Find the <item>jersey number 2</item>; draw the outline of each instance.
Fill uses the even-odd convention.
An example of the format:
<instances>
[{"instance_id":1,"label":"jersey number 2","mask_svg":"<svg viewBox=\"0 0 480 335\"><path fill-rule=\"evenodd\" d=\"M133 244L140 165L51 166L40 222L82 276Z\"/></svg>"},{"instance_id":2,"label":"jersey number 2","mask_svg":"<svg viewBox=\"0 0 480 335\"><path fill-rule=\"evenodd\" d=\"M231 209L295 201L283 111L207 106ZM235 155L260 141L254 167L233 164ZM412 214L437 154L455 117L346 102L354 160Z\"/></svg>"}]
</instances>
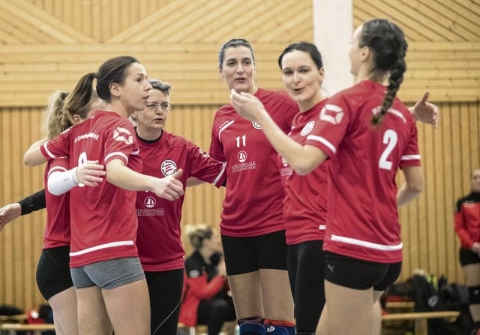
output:
<instances>
[{"instance_id":1,"label":"jersey number 2","mask_svg":"<svg viewBox=\"0 0 480 335\"><path fill-rule=\"evenodd\" d=\"M379 161L379 168L387 170L391 170L392 166L392 162L388 160L388 158L390 154L394 149L397 143L398 139L397 133L393 130L389 129L384 133L383 138L383 144L387 145L382 154Z\"/></svg>"}]
</instances>

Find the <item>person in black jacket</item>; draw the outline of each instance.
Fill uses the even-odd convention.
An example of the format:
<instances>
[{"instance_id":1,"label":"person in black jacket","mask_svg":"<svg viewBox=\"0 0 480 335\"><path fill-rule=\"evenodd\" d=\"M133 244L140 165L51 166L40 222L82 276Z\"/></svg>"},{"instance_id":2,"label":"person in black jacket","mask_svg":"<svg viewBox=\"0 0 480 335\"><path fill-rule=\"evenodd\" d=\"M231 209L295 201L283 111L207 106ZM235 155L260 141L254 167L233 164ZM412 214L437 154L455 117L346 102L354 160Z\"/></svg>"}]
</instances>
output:
<instances>
[{"instance_id":1,"label":"person in black jacket","mask_svg":"<svg viewBox=\"0 0 480 335\"><path fill-rule=\"evenodd\" d=\"M469 293L469 302L470 312L475 325L475 330L471 333L475 335L480 335L480 168L472 170L471 179L471 193L457 200L454 217L455 221L455 230L461 242L461 247L459 253L461 265L464 272Z\"/></svg>"},{"instance_id":2,"label":"person in black jacket","mask_svg":"<svg viewBox=\"0 0 480 335\"><path fill-rule=\"evenodd\" d=\"M187 226L187 232L190 243L195 251L186 259L185 266L185 276L184 297L180 313L180 322L190 326L194 326L198 324L203 324L208 326L208 335L218 335L225 321L232 321L236 319L234 304L230 294L226 274L225 263L223 259L220 237L218 233L210 226L200 224L195 226Z\"/></svg>"}]
</instances>

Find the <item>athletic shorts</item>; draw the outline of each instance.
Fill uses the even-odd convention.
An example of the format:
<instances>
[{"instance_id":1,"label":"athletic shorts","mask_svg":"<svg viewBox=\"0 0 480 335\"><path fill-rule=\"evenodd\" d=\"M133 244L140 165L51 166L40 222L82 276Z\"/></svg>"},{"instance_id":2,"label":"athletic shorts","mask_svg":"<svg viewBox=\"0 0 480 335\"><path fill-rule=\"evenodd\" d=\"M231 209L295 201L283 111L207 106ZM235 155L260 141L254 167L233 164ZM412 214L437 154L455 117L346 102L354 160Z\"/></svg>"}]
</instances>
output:
<instances>
[{"instance_id":1,"label":"athletic shorts","mask_svg":"<svg viewBox=\"0 0 480 335\"><path fill-rule=\"evenodd\" d=\"M40 292L47 301L54 296L59 293L70 288L73 284L70 272L69 262L70 258L69 259L70 246L65 246L63 247L50 248L42 250L42 252L37 265L36 274L36 281Z\"/></svg>"},{"instance_id":2,"label":"athletic shorts","mask_svg":"<svg viewBox=\"0 0 480 335\"><path fill-rule=\"evenodd\" d=\"M462 266L465 266L471 264L475 264L480 263L480 258L478 254L471 251L471 250L460 248L459 252L460 262Z\"/></svg>"},{"instance_id":3,"label":"athletic shorts","mask_svg":"<svg viewBox=\"0 0 480 335\"><path fill-rule=\"evenodd\" d=\"M73 282L76 288L84 288L94 286L96 285L105 290L113 289L146 278L138 257L129 257L127 258L121 258L97 262L81 267L71 268L71 274Z\"/></svg>"},{"instance_id":4,"label":"athletic shorts","mask_svg":"<svg viewBox=\"0 0 480 335\"><path fill-rule=\"evenodd\" d=\"M346 287L359 290L364 290L372 288L377 291L384 291L395 282L399 275L401 270L402 263L380 263L367 261L328 252L327 251L325 269L325 280L340 286Z\"/></svg>"},{"instance_id":5,"label":"athletic shorts","mask_svg":"<svg viewBox=\"0 0 480 335\"><path fill-rule=\"evenodd\" d=\"M228 275L236 275L254 272L260 269L268 269L287 270L287 247L285 234L285 230L253 237L234 237L222 235L222 241L227 272Z\"/></svg>"}]
</instances>

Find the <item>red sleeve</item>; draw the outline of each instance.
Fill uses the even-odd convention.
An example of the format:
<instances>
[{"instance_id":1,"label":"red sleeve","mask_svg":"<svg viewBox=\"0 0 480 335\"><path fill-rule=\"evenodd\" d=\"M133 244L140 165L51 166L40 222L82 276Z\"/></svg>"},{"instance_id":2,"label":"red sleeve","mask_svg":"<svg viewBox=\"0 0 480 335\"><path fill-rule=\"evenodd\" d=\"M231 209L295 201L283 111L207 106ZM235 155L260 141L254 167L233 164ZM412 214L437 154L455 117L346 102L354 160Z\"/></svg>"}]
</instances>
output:
<instances>
[{"instance_id":1,"label":"red sleeve","mask_svg":"<svg viewBox=\"0 0 480 335\"><path fill-rule=\"evenodd\" d=\"M49 161L50 161L56 158L63 157L70 157L70 144L69 135L71 134L70 129L68 129L63 132L56 137L50 140L41 146L40 150L44 157Z\"/></svg>"},{"instance_id":2,"label":"red sleeve","mask_svg":"<svg viewBox=\"0 0 480 335\"><path fill-rule=\"evenodd\" d=\"M216 115L213 123L212 132L211 144L209 149L209 153L211 157L221 162L226 162L226 159L224 155L223 149L223 145L219 138L219 126L218 121Z\"/></svg>"},{"instance_id":3,"label":"red sleeve","mask_svg":"<svg viewBox=\"0 0 480 335\"><path fill-rule=\"evenodd\" d=\"M461 247L465 249L471 250L473 243L467 230L466 223L464 219L461 202L460 204L457 204L456 212L455 212L454 216L455 230L460 239L461 243Z\"/></svg>"},{"instance_id":4,"label":"red sleeve","mask_svg":"<svg viewBox=\"0 0 480 335\"><path fill-rule=\"evenodd\" d=\"M401 160L399 166L401 168L408 166L420 166L420 156L418 146L418 133L417 128L415 123L413 121L411 131L407 146L404 153L402 155Z\"/></svg>"},{"instance_id":5,"label":"red sleeve","mask_svg":"<svg viewBox=\"0 0 480 335\"><path fill-rule=\"evenodd\" d=\"M225 164L212 158L205 152L198 147L191 143L189 143L189 152L191 175L192 176L198 179L212 184L217 187L221 187L224 183L226 178L225 168Z\"/></svg>"},{"instance_id":6,"label":"red sleeve","mask_svg":"<svg viewBox=\"0 0 480 335\"><path fill-rule=\"evenodd\" d=\"M212 298L219 292L223 289L224 285L224 278L221 276L216 276L209 282L207 282L207 276L206 274L193 278L186 277L186 284L190 289L192 293L202 300L207 300Z\"/></svg>"},{"instance_id":7,"label":"red sleeve","mask_svg":"<svg viewBox=\"0 0 480 335\"><path fill-rule=\"evenodd\" d=\"M50 163L48 173L48 177L54 172L64 172L68 170L69 170L69 161L66 157L62 157L54 160Z\"/></svg>"},{"instance_id":8,"label":"red sleeve","mask_svg":"<svg viewBox=\"0 0 480 335\"><path fill-rule=\"evenodd\" d=\"M104 163L106 166L108 162L114 159L119 159L123 161L127 166L130 155L134 153L138 153L138 145L136 141L136 137L133 135L134 133L133 125L128 121L124 119L120 119L118 123L107 132L106 131L105 146L105 154Z\"/></svg>"}]
</instances>

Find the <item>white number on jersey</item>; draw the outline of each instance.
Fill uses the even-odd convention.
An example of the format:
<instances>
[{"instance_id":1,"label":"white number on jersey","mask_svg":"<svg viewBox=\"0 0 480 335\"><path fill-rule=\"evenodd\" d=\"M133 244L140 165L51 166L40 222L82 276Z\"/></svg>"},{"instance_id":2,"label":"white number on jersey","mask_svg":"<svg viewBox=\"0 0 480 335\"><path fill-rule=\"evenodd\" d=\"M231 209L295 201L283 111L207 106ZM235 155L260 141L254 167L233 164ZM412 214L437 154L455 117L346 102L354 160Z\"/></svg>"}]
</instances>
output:
<instances>
[{"instance_id":1,"label":"white number on jersey","mask_svg":"<svg viewBox=\"0 0 480 335\"><path fill-rule=\"evenodd\" d=\"M245 147L246 145L246 135L244 135L236 137L236 143L237 147L241 147L241 146Z\"/></svg>"},{"instance_id":2,"label":"white number on jersey","mask_svg":"<svg viewBox=\"0 0 480 335\"><path fill-rule=\"evenodd\" d=\"M79 167L87 163L87 161L88 161L86 152L82 152L79 156L78 161L78 167ZM80 187L84 187L85 185L81 183L79 183L78 186Z\"/></svg>"},{"instance_id":3,"label":"white number on jersey","mask_svg":"<svg viewBox=\"0 0 480 335\"><path fill-rule=\"evenodd\" d=\"M389 129L384 133L383 139L383 143L387 145L380 158L379 163L379 168L387 170L391 170L392 166L392 162L388 160L388 157L393 150L394 150L397 143L398 139L397 133L393 130Z\"/></svg>"}]
</instances>

